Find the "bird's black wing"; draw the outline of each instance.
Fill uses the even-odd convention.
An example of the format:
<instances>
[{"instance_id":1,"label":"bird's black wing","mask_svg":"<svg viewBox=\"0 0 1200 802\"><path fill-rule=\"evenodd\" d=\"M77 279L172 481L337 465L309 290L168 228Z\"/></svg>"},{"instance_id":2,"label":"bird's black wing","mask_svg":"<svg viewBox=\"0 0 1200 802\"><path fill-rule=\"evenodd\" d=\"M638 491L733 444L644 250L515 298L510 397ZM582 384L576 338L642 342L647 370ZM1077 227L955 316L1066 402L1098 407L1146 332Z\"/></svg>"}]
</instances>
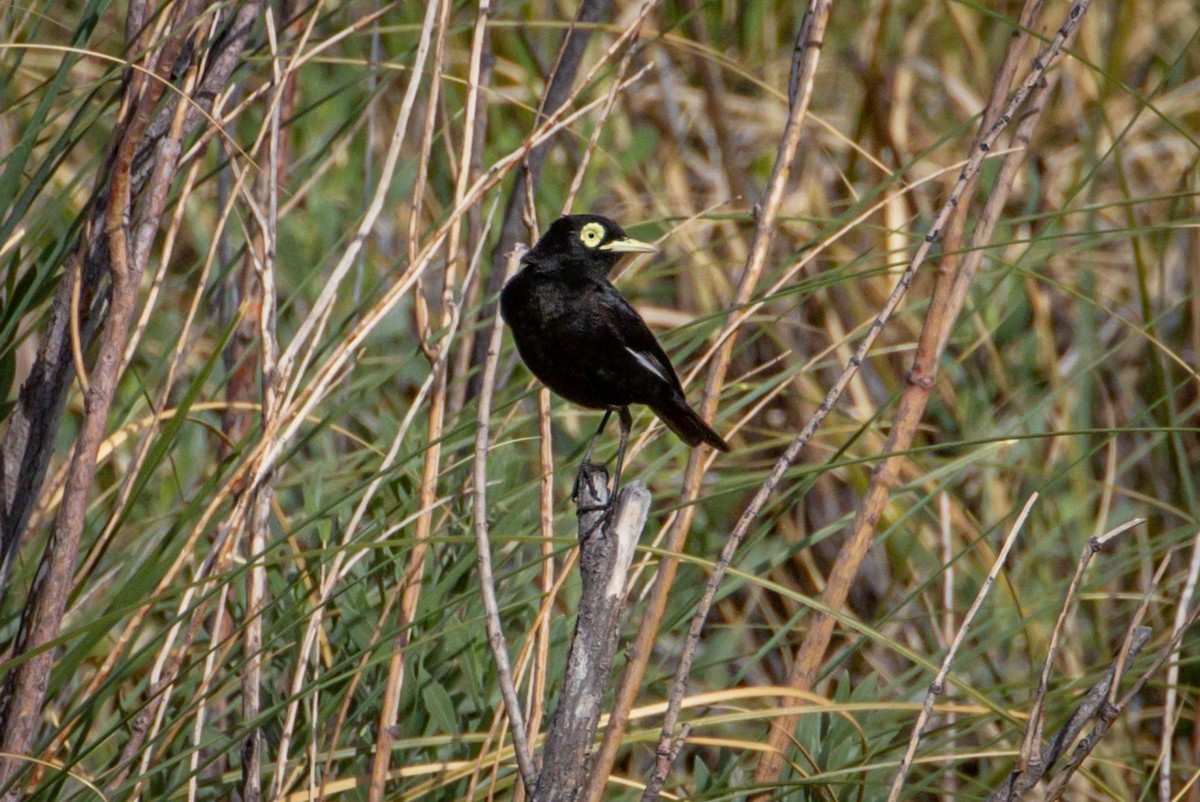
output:
<instances>
[{"instance_id":1,"label":"bird's black wing","mask_svg":"<svg viewBox=\"0 0 1200 802\"><path fill-rule=\"evenodd\" d=\"M616 384L623 384L630 394L630 400L647 404L666 425L689 445L694 446L702 442L722 451L729 451L729 445L688 404L677 376L668 358L641 317L616 290L610 285L595 296L595 300L585 306L598 311L601 318L597 333L606 346L599 348L601 371L606 379Z\"/></svg>"},{"instance_id":2,"label":"bird's black wing","mask_svg":"<svg viewBox=\"0 0 1200 802\"><path fill-rule=\"evenodd\" d=\"M587 305L598 313L599 321L604 330L604 339L621 347L623 352L611 353L608 358L613 362L623 362L652 374L682 395L682 387L671 362L642 318L623 296L611 285L598 285L590 299L592 303Z\"/></svg>"}]
</instances>

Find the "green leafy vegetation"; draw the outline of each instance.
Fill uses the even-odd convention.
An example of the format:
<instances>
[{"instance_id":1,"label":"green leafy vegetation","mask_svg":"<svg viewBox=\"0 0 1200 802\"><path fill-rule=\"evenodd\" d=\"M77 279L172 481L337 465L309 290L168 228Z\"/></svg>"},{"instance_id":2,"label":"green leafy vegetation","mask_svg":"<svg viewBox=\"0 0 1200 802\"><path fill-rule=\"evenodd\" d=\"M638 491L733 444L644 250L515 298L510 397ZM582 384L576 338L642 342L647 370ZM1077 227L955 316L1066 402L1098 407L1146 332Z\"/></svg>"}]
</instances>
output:
<instances>
[{"instance_id":1,"label":"green leafy vegetation","mask_svg":"<svg viewBox=\"0 0 1200 802\"><path fill-rule=\"evenodd\" d=\"M34 800L245 798L243 747L257 736L264 798L367 799L377 749L386 748L386 799L509 799L519 782L484 624L471 509L478 371L504 261L492 252L574 4L495 3L479 44L474 4L438 5L430 28L424 3L276 5L258 14L237 68L184 136L147 255L69 585L37 724L16 783ZM985 800L1013 771L1055 624L1088 540L1144 517L1093 559L1061 633L1045 703L1047 740L1115 662L1134 622L1152 628L1151 641L1124 669L1123 691L1149 669L1198 602L1200 350L1200 15L1191 0L1141 4L1096 1L1054 71L1058 79L952 332L913 445L902 451L897 478L811 694L778 698L894 422L943 252L939 243L847 390L753 524L720 589L697 653L682 717L693 730L665 785L675 799L745 799L780 705L801 713L784 774L766 793L784 800L885 800L930 682L1022 507L1039 494L1013 550L953 662L901 798ZM665 530L681 515L693 516L658 637L604 798L640 799L683 639L721 547L775 463L843 371L961 172L1020 9L1015 3L835 3L800 144L762 273L744 305L732 308L788 111L788 82L801 5L753 0L655 5L626 64L617 43L641 5L616 3L592 33L531 196L538 233L565 209L606 215L661 251L622 262L613 279L653 328L698 409L723 324L743 312L712 423L734 448L710 463L695 504L679 503L689 449L637 407L624 480L647 482L654 503L635 563L626 636L637 632ZM13 502L13 423L61 286L82 269L74 255L108 186L131 70L188 30L191 49L154 111L190 91L239 6L203 5L182 29L174 6L151 7L142 41L126 46L128 3L39 1L0 8L0 406L5 516ZM551 401L545 464L536 384L505 336L490 424L488 511L498 601L526 719L544 736L561 681L578 597L571 481L600 413ZM1190 630L1073 777L1066 799L1197 800L1198 636ZM0 588L0 683L35 657L17 641L32 586L61 511L88 401L74 372L22 533ZM95 379L103 318L79 301L77 369ZM1017 68L1018 82L1066 14L1067 3L1048 3ZM972 222L996 181L1005 138L968 199ZM469 102L473 57L483 53L477 108ZM262 315L262 276L275 291L275 315ZM596 453L611 460L617 441L611 429ZM393 170L386 155L403 118Z\"/></svg>"}]
</instances>

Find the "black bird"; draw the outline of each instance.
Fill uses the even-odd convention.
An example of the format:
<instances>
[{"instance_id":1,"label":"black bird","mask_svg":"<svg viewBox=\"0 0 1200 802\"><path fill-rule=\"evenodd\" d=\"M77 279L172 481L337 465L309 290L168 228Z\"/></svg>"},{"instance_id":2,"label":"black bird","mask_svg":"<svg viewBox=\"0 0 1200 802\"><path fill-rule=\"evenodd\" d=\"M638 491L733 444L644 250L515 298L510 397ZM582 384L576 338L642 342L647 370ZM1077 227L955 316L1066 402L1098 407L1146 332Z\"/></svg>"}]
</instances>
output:
<instances>
[{"instance_id":1,"label":"black bird","mask_svg":"<svg viewBox=\"0 0 1200 802\"><path fill-rule=\"evenodd\" d=\"M631 238L612 220L596 215L565 215L554 222L522 260L523 269L506 284L501 293L501 314L512 330L519 353L530 370L555 393L579 405L607 410L584 455L587 464L594 442L602 432L612 412L618 411L621 429L612 499L616 499L624 455L632 422L628 407L632 403L646 404L677 435L691 447L704 443L725 452L730 446L689 406L672 364L641 317L608 279L608 274L626 253L655 252L655 246Z\"/></svg>"}]
</instances>

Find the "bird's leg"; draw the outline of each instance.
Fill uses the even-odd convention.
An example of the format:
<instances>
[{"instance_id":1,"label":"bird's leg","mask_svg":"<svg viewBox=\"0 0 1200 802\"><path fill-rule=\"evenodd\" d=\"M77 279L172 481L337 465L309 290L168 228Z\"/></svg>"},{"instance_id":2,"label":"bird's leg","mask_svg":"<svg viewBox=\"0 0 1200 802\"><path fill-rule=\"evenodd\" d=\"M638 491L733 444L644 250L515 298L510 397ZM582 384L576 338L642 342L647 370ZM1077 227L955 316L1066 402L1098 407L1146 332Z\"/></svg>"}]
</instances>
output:
<instances>
[{"instance_id":1,"label":"bird's leg","mask_svg":"<svg viewBox=\"0 0 1200 802\"><path fill-rule=\"evenodd\" d=\"M595 433L590 441L583 457L583 462L586 463L590 461L590 457L595 443L606 427L607 423L611 416L613 409L609 407L606 411Z\"/></svg>"},{"instance_id":2,"label":"bird's leg","mask_svg":"<svg viewBox=\"0 0 1200 802\"><path fill-rule=\"evenodd\" d=\"M616 461L615 475L611 494L609 498L609 504L610 510L617 502L621 481L621 476L625 453L632 425L632 417L627 405L619 408L620 438Z\"/></svg>"},{"instance_id":3,"label":"bird's leg","mask_svg":"<svg viewBox=\"0 0 1200 802\"><path fill-rule=\"evenodd\" d=\"M573 501L578 500L582 482L584 481L585 470L590 463L590 459L593 448L596 441L603 432L614 409L610 408L605 411L605 413L595 433L589 442L576 476L571 497Z\"/></svg>"}]
</instances>

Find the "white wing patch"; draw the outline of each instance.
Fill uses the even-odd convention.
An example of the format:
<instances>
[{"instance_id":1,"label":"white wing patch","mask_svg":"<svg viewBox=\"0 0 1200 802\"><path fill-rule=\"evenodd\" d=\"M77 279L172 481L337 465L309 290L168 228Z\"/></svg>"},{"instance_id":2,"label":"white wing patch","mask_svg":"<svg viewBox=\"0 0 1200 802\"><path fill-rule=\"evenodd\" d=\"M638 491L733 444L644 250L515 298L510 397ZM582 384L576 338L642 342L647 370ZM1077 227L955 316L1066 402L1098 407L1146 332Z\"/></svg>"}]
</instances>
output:
<instances>
[{"instance_id":1,"label":"white wing patch","mask_svg":"<svg viewBox=\"0 0 1200 802\"><path fill-rule=\"evenodd\" d=\"M637 351L625 345L627 351L642 365L665 382L670 383L669 379L663 372L662 366L655 360L643 352Z\"/></svg>"}]
</instances>

